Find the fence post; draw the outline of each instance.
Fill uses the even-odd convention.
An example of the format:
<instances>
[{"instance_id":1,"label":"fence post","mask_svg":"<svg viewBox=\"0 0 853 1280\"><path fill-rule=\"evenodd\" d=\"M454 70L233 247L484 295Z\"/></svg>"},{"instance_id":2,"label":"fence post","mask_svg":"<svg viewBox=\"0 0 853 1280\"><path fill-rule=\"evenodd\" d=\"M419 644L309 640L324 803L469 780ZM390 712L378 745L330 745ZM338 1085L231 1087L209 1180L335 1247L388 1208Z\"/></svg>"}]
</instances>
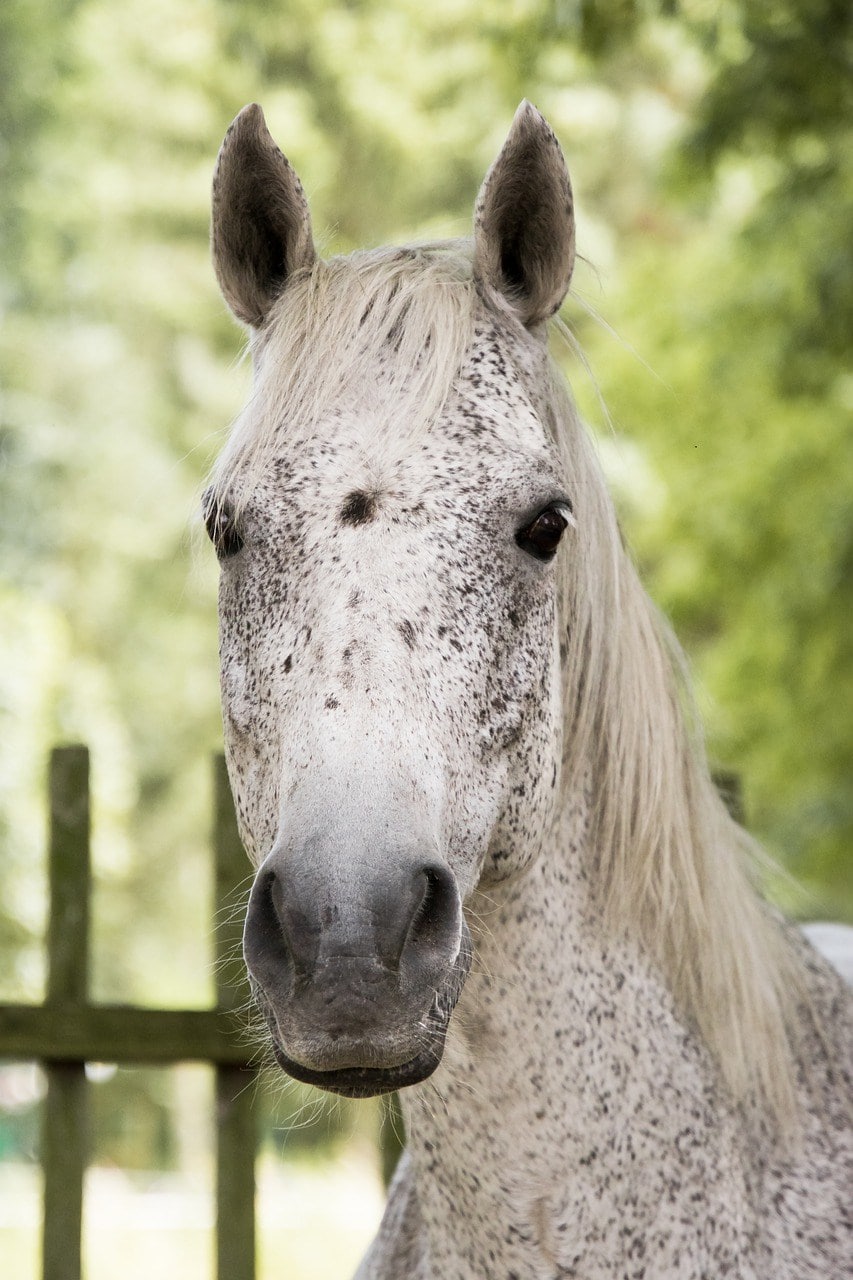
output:
<instances>
[{"instance_id":1,"label":"fence post","mask_svg":"<svg viewBox=\"0 0 853 1280\"><path fill-rule=\"evenodd\" d=\"M253 1108L258 1070L219 1064L216 1073L217 1186L217 1280L255 1280L255 1161L257 1146L257 1124ZM249 879L250 868L238 834L224 756L214 757L214 833L217 1003L220 1010L233 1013L249 999L248 986L242 961L242 916L239 887Z\"/></svg>"},{"instance_id":2,"label":"fence post","mask_svg":"<svg viewBox=\"0 0 853 1280\"><path fill-rule=\"evenodd\" d=\"M746 826L746 818L741 775L736 771L718 768L712 771L712 777L719 794L725 805L731 818L740 825Z\"/></svg>"},{"instance_id":3,"label":"fence post","mask_svg":"<svg viewBox=\"0 0 853 1280\"><path fill-rule=\"evenodd\" d=\"M84 1004L87 998L90 879L89 753L84 746L69 746L53 750L50 763L50 798L48 967L46 1005ZM44 1174L43 1280L81 1280L83 1185L88 1152L88 1126L85 1065L78 1062L52 1062L46 1066L47 1090L42 1133L42 1162Z\"/></svg>"}]
</instances>

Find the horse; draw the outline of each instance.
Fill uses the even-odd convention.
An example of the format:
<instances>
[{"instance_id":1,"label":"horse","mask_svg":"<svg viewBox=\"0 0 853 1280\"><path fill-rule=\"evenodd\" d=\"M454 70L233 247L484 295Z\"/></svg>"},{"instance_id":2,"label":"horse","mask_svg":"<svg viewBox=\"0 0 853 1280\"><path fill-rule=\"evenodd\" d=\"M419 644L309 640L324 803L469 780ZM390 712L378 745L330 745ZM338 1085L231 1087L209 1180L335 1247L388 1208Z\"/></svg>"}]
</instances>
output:
<instances>
[{"instance_id":1,"label":"horse","mask_svg":"<svg viewBox=\"0 0 853 1280\"><path fill-rule=\"evenodd\" d=\"M572 191L561 147L545 119L525 101L477 196L472 239L375 249L323 260L316 251L305 193L254 103L237 115L221 146L213 184L212 253L224 300L248 332L254 387L215 466L203 509L218 561L222 708L228 765L242 840L255 869L245 922L244 957L277 1063L293 1078L352 1099L399 1091L407 1139L378 1233L357 1273L358 1280L580 1280L724 1277L807 1280L851 1274L850 996L844 983L801 933L764 902L756 885L756 848L722 803L710 775L678 646L637 579L596 456L547 344L572 278L575 236Z\"/></svg>"}]
</instances>

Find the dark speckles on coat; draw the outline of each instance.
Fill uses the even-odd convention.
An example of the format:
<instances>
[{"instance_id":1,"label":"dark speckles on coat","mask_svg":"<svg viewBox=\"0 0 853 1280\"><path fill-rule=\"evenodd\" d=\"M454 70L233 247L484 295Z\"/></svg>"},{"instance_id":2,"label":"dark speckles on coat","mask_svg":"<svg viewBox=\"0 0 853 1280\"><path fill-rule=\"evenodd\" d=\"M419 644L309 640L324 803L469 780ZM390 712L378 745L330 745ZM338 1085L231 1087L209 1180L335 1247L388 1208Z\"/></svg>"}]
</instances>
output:
<instances>
[{"instance_id":1,"label":"dark speckles on coat","mask_svg":"<svg viewBox=\"0 0 853 1280\"><path fill-rule=\"evenodd\" d=\"M398 629L405 643L409 649L414 649L416 642L416 628L409 619L405 619L398 624Z\"/></svg>"},{"instance_id":2,"label":"dark speckles on coat","mask_svg":"<svg viewBox=\"0 0 853 1280\"><path fill-rule=\"evenodd\" d=\"M371 521L376 514L378 507L378 502L375 495L362 491L353 491L346 496L340 510L340 519L343 524L358 525L365 524Z\"/></svg>"}]
</instances>

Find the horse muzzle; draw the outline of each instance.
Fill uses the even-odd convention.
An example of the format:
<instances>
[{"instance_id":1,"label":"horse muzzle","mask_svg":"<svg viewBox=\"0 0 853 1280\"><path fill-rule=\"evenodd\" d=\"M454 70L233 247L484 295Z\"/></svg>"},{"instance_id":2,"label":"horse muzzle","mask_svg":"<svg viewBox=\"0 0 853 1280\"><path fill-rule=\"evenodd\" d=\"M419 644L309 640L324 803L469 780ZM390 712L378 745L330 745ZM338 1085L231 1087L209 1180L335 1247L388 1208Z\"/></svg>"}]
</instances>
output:
<instances>
[{"instance_id":1,"label":"horse muzzle","mask_svg":"<svg viewBox=\"0 0 853 1280\"><path fill-rule=\"evenodd\" d=\"M277 1062L293 1078L346 1096L367 1097L415 1084L429 1076L441 1061L448 1024L471 964L471 942L455 877L439 856L415 843L386 856L375 846L346 858L338 847L316 837L298 842L278 843L260 868L251 893L244 935L244 953L256 999L268 1023Z\"/></svg>"}]
</instances>

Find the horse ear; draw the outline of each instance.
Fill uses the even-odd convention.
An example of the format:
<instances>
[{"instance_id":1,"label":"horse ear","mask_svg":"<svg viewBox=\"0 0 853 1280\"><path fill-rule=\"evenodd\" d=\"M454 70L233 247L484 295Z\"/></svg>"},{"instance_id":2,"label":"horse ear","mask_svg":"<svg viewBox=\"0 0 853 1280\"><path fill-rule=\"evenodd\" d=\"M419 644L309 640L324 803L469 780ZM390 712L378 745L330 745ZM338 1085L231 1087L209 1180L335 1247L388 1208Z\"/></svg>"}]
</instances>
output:
<instances>
[{"instance_id":1,"label":"horse ear","mask_svg":"<svg viewBox=\"0 0 853 1280\"><path fill-rule=\"evenodd\" d=\"M261 326L288 278L297 270L311 267L316 257L307 202L298 177L269 134L261 108L256 103L246 106L231 124L220 149L213 181L212 244L214 265L223 296L237 318L254 327Z\"/></svg>"},{"instance_id":2,"label":"horse ear","mask_svg":"<svg viewBox=\"0 0 853 1280\"><path fill-rule=\"evenodd\" d=\"M506 142L483 182L475 209L474 276L506 297L525 325L534 326L557 312L568 290L574 262L575 235L572 193L566 164L557 139L542 115L526 99L518 108Z\"/></svg>"}]
</instances>

